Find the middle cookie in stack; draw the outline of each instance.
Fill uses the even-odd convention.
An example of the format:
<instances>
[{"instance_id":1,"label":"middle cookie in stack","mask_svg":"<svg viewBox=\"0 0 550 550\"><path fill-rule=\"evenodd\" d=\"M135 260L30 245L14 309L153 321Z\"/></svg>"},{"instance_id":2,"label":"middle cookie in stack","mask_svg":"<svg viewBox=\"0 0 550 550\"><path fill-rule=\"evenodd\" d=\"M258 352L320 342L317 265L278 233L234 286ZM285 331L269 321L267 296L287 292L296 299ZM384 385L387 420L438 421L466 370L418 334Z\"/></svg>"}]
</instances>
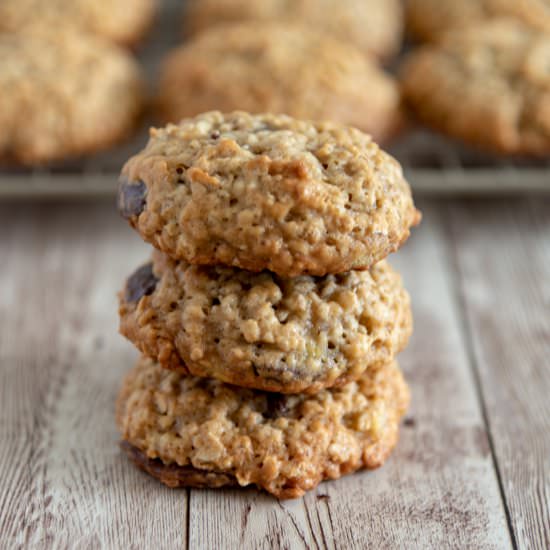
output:
<instances>
[{"instance_id":1,"label":"middle cookie in stack","mask_svg":"<svg viewBox=\"0 0 550 550\"><path fill-rule=\"evenodd\" d=\"M254 483L280 497L299 496L325 478L334 478L359 468L380 465L397 440L397 424L406 407L407 391L393 358L407 343L412 326L409 298L398 276L383 258L405 241L419 217L398 163L358 130L327 123L307 123L284 116L210 113L153 131L148 147L125 165L119 189L119 209L144 238L158 248L151 261L130 276L120 297L121 330L151 361L142 360L126 380L117 408L118 422L132 460L169 485L219 485ZM274 416L269 392L298 394L290 406L286 397ZM208 392L196 376L217 379ZM163 366L176 372L161 376ZM237 391L234 385L254 389Z\"/></svg>"}]
</instances>

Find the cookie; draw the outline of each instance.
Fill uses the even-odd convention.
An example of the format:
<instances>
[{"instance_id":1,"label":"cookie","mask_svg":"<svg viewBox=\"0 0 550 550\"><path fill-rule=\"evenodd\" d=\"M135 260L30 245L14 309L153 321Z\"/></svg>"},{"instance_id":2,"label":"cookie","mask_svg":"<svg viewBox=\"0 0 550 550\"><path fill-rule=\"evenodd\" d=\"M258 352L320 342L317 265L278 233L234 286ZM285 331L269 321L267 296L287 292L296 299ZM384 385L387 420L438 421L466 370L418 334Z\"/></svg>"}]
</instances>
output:
<instances>
[{"instance_id":1,"label":"cookie","mask_svg":"<svg viewBox=\"0 0 550 550\"><path fill-rule=\"evenodd\" d=\"M147 147L127 162L122 172L118 196L119 210L144 239L172 257L194 264L221 264L254 271L270 270L282 276L319 275L369 268L395 250L408 238L411 226L419 221L419 214L414 207L409 187L396 160L379 149L369 136L355 129L331 123L311 123L280 115L252 115L242 112L227 114L211 112L161 129L153 129Z\"/></svg>"},{"instance_id":2,"label":"cookie","mask_svg":"<svg viewBox=\"0 0 550 550\"><path fill-rule=\"evenodd\" d=\"M0 105L0 162L33 165L94 152L126 137L134 129L141 110L143 95L140 71L136 63L126 52L111 44L90 35L56 29L35 29L32 33L0 34L0 87L2 94Z\"/></svg>"},{"instance_id":3,"label":"cookie","mask_svg":"<svg viewBox=\"0 0 550 550\"><path fill-rule=\"evenodd\" d=\"M202 34L168 54L161 72L158 102L159 115L166 122L173 122L214 109L229 112L240 109L253 113L281 113L308 120L330 120L357 127L373 135L374 141L386 141L397 133L402 123L399 89L395 81L353 45L301 27L264 23L246 23L215 28Z\"/></svg>"},{"instance_id":4,"label":"cookie","mask_svg":"<svg viewBox=\"0 0 550 550\"><path fill-rule=\"evenodd\" d=\"M71 29L91 32L122 45L134 45L142 39L153 21L156 0L1 0L0 5L0 32L15 32L28 25L38 25L58 29Z\"/></svg>"},{"instance_id":5,"label":"cookie","mask_svg":"<svg viewBox=\"0 0 550 550\"><path fill-rule=\"evenodd\" d=\"M550 58L550 38L547 34L533 29L513 20L495 20L470 29L448 34L438 45L424 47L411 54L402 71L404 98L416 116L427 125L478 148L502 154L517 155L547 156L550 152L550 73L548 69Z\"/></svg>"},{"instance_id":6,"label":"cookie","mask_svg":"<svg viewBox=\"0 0 550 550\"><path fill-rule=\"evenodd\" d=\"M516 17L525 23L550 33L550 9L546 0L407 0L406 9L407 28L414 37L426 41L434 41L450 30L467 29L471 26L498 17L512 16Z\"/></svg>"},{"instance_id":7,"label":"cookie","mask_svg":"<svg viewBox=\"0 0 550 550\"><path fill-rule=\"evenodd\" d=\"M367 373L357 381L336 389L324 390L312 396L300 395L287 396L239 388L214 380L187 376L164 369L150 360L142 358L125 379L117 401L117 422L130 457L138 466L171 487L211 487L255 485L279 498L297 498L326 479L335 479L362 468L374 468L383 464L397 443L399 421L407 408L409 399L408 389L396 363L388 363L374 373Z\"/></svg>"},{"instance_id":8,"label":"cookie","mask_svg":"<svg viewBox=\"0 0 550 550\"><path fill-rule=\"evenodd\" d=\"M400 0L294 0L290 3L286 0L264 0L260 1L238 0L188 0L184 23L186 34L192 34L218 24L247 21L258 23L264 22L301 23L326 35L331 35L353 43L364 52L387 59L399 50L402 38L403 16Z\"/></svg>"},{"instance_id":9,"label":"cookie","mask_svg":"<svg viewBox=\"0 0 550 550\"><path fill-rule=\"evenodd\" d=\"M131 275L120 295L120 331L142 351L165 367L246 387L286 393L313 392L358 378L366 368L374 368L392 359L407 343L412 330L412 317L409 297L402 285L400 276L384 260L368 271L354 271L322 277L305 276L289 279L279 277L269 272L254 274L236 268L196 266L174 261L157 251L151 263L142 266Z\"/></svg>"}]
</instances>

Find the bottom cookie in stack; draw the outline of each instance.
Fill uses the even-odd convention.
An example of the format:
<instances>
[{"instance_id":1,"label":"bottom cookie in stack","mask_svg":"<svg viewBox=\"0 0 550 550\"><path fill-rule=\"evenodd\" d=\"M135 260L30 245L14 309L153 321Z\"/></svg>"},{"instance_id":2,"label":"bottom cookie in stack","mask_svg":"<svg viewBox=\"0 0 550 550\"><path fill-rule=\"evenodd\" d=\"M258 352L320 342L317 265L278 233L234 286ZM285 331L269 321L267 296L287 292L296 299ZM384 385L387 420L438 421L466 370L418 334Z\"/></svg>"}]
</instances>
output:
<instances>
[{"instance_id":1,"label":"bottom cookie in stack","mask_svg":"<svg viewBox=\"0 0 550 550\"><path fill-rule=\"evenodd\" d=\"M384 463L398 441L399 422L409 403L408 388L395 361L365 372L360 379L337 388L325 389L314 395L284 395L236 387L216 380L201 378L164 369L150 359L143 357L126 377L117 401L117 421L124 441L123 446L132 461L138 466L170 487L211 487L256 485L279 498L296 498L318 485L323 479L334 479L363 468L376 468Z\"/></svg>"}]
</instances>

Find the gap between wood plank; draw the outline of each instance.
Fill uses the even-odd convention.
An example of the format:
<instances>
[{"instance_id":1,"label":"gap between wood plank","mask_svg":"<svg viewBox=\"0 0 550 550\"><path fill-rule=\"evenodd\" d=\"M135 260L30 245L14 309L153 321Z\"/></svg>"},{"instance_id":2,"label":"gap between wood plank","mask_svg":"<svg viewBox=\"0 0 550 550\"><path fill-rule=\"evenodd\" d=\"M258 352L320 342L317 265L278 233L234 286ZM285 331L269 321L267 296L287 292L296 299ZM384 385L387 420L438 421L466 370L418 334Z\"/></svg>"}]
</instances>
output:
<instances>
[{"instance_id":1,"label":"gap between wood plank","mask_svg":"<svg viewBox=\"0 0 550 550\"><path fill-rule=\"evenodd\" d=\"M449 272L449 279L452 285L451 293L458 316L460 330L462 334L468 361L475 384L475 389L486 430L490 448L492 460L494 467L509 533L513 548L517 550L518 546L508 503L504 489L502 475L497 458L494 440L480 377L479 366L474 349L472 329L471 325L467 318L465 301L461 289L458 276L459 270L456 242L457 237L449 220L449 215L444 218L440 215L440 221L447 234L447 240L453 247L446 251L448 264L453 268ZM447 203L446 209L449 213L454 206Z\"/></svg>"},{"instance_id":2,"label":"gap between wood plank","mask_svg":"<svg viewBox=\"0 0 550 550\"><path fill-rule=\"evenodd\" d=\"M416 428L403 428L403 438L394 456L380 471L360 473L324 484L304 497L303 501L277 505L272 499L251 489L223 491L193 491L190 547L210 544L220 548L254 543L258 548L282 547L375 548L406 544L408 548L447 547L512 548L503 505L480 404L466 353L448 273L450 269L444 232L435 208L428 203L426 207L426 223L391 263L403 273L418 314L417 333L403 357L403 364L413 386L413 410L419 422ZM441 376L441 381L433 381L434 376ZM433 331L436 327L441 332L437 336Z\"/></svg>"}]
</instances>

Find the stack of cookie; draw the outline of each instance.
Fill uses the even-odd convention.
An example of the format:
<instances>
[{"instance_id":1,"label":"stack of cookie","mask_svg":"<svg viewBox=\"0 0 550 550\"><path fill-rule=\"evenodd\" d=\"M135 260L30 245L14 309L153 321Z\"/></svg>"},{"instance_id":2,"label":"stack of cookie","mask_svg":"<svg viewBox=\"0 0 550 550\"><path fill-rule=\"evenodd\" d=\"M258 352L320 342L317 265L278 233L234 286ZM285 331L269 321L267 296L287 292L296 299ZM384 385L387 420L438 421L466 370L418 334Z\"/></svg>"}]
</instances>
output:
<instances>
[{"instance_id":1,"label":"stack of cookie","mask_svg":"<svg viewBox=\"0 0 550 550\"><path fill-rule=\"evenodd\" d=\"M359 130L330 123L301 122L286 116L212 112L152 131L148 146L124 166L119 187L118 209L144 239L155 247L151 261L135 270L120 295L121 332L144 354L124 381L117 405L117 419L128 455L140 467L170 486L243 486L254 484L283 499L300 496L324 479L334 479L352 471L381 465L397 442L399 421L408 404L408 390L394 357L406 346L412 327L410 303L399 276L384 259L407 239L411 227L420 220L399 164Z\"/></svg>"}]
</instances>

